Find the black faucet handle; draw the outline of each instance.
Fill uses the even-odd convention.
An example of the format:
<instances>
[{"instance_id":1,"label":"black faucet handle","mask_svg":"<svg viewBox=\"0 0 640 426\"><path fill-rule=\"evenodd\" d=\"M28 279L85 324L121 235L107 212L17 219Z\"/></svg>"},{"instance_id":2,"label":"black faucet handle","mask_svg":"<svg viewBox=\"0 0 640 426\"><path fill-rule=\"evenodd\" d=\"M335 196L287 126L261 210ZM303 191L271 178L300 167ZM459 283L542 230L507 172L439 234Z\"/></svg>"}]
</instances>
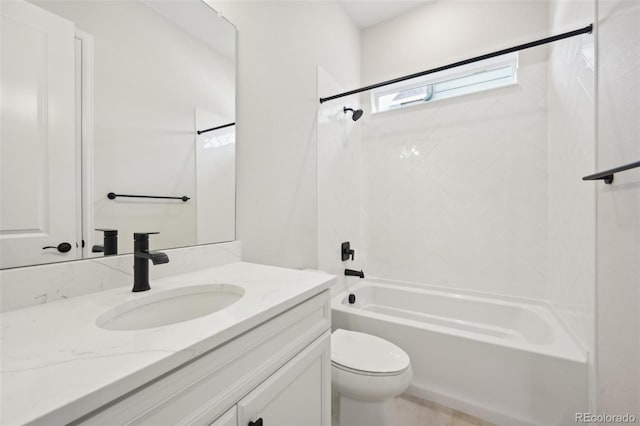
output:
<instances>
[{"instance_id":1,"label":"black faucet handle","mask_svg":"<svg viewBox=\"0 0 640 426\"><path fill-rule=\"evenodd\" d=\"M134 253L143 252L149 252L149 235L158 234L160 232L134 232Z\"/></svg>"},{"instance_id":2,"label":"black faucet handle","mask_svg":"<svg viewBox=\"0 0 640 426\"><path fill-rule=\"evenodd\" d=\"M149 235L159 234L161 232L156 231L154 232L135 232L134 234L134 238L143 238Z\"/></svg>"},{"instance_id":3,"label":"black faucet handle","mask_svg":"<svg viewBox=\"0 0 640 426\"><path fill-rule=\"evenodd\" d=\"M118 231L117 229L103 228L95 228L95 232L96 231L104 232L105 236L109 236L118 235Z\"/></svg>"},{"instance_id":4,"label":"black faucet handle","mask_svg":"<svg viewBox=\"0 0 640 426\"><path fill-rule=\"evenodd\" d=\"M348 261L350 257L353 262L355 254L355 250L351 249L350 246L350 242L343 242L341 245L341 255L342 261Z\"/></svg>"},{"instance_id":5,"label":"black faucet handle","mask_svg":"<svg viewBox=\"0 0 640 426\"><path fill-rule=\"evenodd\" d=\"M95 245L91 248L93 253L103 252L105 256L113 255L118 254L118 230L109 228L96 228L95 230L103 233L103 245Z\"/></svg>"},{"instance_id":6,"label":"black faucet handle","mask_svg":"<svg viewBox=\"0 0 640 426\"><path fill-rule=\"evenodd\" d=\"M134 240L137 241L148 241L149 239L149 235L153 235L161 233L159 232L135 232L134 235Z\"/></svg>"}]
</instances>

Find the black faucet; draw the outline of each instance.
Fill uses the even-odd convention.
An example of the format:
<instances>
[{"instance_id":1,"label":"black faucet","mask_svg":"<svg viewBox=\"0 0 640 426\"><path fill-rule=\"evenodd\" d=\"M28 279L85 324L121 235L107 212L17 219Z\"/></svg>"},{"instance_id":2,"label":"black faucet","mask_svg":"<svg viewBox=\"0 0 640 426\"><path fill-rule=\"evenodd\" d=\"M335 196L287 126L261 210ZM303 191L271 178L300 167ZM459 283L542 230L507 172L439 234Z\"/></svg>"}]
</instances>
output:
<instances>
[{"instance_id":1,"label":"black faucet","mask_svg":"<svg viewBox=\"0 0 640 426\"><path fill-rule=\"evenodd\" d=\"M352 261L353 259L354 261L355 250L351 249L350 242L343 242L341 245L341 257L342 261L347 261L350 257Z\"/></svg>"},{"instance_id":2,"label":"black faucet","mask_svg":"<svg viewBox=\"0 0 640 426\"><path fill-rule=\"evenodd\" d=\"M149 251L149 234L159 234L159 232L150 232L148 233L134 233L134 283L132 292L138 292L150 290L149 279L149 259L153 262L154 265L168 263L169 259L166 253Z\"/></svg>"},{"instance_id":3,"label":"black faucet","mask_svg":"<svg viewBox=\"0 0 640 426\"><path fill-rule=\"evenodd\" d=\"M95 253L103 252L105 256L118 254L118 230L114 229L96 229L96 231L100 231L104 232L103 245L94 245L92 248L92 252Z\"/></svg>"},{"instance_id":4,"label":"black faucet","mask_svg":"<svg viewBox=\"0 0 640 426\"><path fill-rule=\"evenodd\" d=\"M362 270L358 271L349 269L345 269L344 274L346 276L356 276L362 278L364 278L364 273Z\"/></svg>"}]
</instances>

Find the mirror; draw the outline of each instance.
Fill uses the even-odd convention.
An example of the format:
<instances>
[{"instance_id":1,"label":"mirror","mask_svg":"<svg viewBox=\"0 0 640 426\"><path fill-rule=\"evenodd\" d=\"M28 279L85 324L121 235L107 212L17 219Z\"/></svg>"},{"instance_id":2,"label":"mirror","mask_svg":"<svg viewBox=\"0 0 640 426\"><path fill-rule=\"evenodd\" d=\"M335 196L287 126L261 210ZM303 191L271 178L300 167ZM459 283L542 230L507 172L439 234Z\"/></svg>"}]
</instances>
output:
<instances>
[{"instance_id":1,"label":"mirror","mask_svg":"<svg viewBox=\"0 0 640 426\"><path fill-rule=\"evenodd\" d=\"M118 254L132 253L134 232L160 232L149 240L153 250L235 240L235 80L236 32L233 26L202 0L139 0L117 1L16 0L0 2L2 15L1 38L0 241L0 268L5 268L71 260L112 254L116 237Z\"/></svg>"}]
</instances>

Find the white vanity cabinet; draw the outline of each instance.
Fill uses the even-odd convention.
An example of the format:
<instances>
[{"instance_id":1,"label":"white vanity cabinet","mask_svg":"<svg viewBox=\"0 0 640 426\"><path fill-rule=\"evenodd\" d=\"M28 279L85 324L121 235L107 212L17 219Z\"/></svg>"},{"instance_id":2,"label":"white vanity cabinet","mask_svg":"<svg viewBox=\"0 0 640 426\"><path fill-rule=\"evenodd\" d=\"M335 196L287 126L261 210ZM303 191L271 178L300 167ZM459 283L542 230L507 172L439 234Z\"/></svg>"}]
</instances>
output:
<instances>
[{"instance_id":1,"label":"white vanity cabinet","mask_svg":"<svg viewBox=\"0 0 640 426\"><path fill-rule=\"evenodd\" d=\"M235 406L230 409L223 415L212 423L211 422L211 426L237 426L238 422L237 417L237 407Z\"/></svg>"},{"instance_id":2,"label":"white vanity cabinet","mask_svg":"<svg viewBox=\"0 0 640 426\"><path fill-rule=\"evenodd\" d=\"M96 425L191 425L240 426L259 425L261 417L263 426L317 426L330 424L330 315L329 294L327 290L284 312L271 314L258 326L197 357L186 364L158 378L73 422L71 424Z\"/></svg>"},{"instance_id":3,"label":"white vanity cabinet","mask_svg":"<svg viewBox=\"0 0 640 426\"><path fill-rule=\"evenodd\" d=\"M237 412L238 426L301 426L328 425L330 421L330 346L330 333L326 331L323 335L244 398L237 405Z\"/></svg>"}]
</instances>

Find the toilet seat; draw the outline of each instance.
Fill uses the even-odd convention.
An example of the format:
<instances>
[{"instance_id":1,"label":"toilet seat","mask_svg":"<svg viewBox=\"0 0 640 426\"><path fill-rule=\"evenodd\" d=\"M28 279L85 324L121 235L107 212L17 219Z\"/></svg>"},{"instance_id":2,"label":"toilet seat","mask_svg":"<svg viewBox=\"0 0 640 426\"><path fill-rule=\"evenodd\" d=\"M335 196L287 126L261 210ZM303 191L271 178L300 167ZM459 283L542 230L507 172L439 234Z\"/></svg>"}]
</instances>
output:
<instances>
[{"instance_id":1,"label":"toilet seat","mask_svg":"<svg viewBox=\"0 0 640 426\"><path fill-rule=\"evenodd\" d=\"M410 368L410 359L406 352L392 343L379 337L364 333L341 329L336 329L331 335L331 360L334 367L351 373L372 376L381 376L400 375Z\"/></svg>"},{"instance_id":2,"label":"toilet seat","mask_svg":"<svg viewBox=\"0 0 640 426\"><path fill-rule=\"evenodd\" d=\"M409 366L402 371L385 373L370 372L361 370L353 369L342 365L332 361L331 365L335 368L343 371L348 373L366 376L379 377L396 376L401 374L405 372L409 369Z\"/></svg>"}]
</instances>

